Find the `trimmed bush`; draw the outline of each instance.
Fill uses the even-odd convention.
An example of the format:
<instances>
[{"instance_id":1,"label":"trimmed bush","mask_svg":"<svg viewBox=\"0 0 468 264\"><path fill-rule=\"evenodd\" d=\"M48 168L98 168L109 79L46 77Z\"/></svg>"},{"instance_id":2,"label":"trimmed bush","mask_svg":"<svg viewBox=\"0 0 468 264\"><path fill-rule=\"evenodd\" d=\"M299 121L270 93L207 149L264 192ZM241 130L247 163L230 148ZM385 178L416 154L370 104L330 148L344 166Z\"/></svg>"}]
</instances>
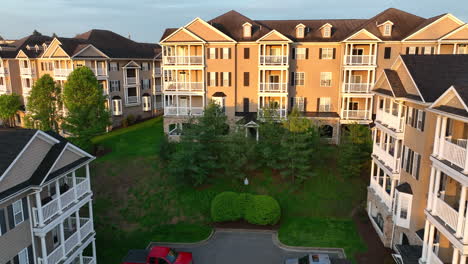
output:
<instances>
[{"instance_id":1,"label":"trimmed bush","mask_svg":"<svg viewBox=\"0 0 468 264\"><path fill-rule=\"evenodd\" d=\"M247 193L240 193L238 198L237 205L238 206L241 217L241 218L245 218L245 213L248 206L252 204L252 201L254 197L254 195Z\"/></svg>"},{"instance_id":2,"label":"trimmed bush","mask_svg":"<svg viewBox=\"0 0 468 264\"><path fill-rule=\"evenodd\" d=\"M241 213L239 210L239 194L234 192L222 192L215 197L212 201L211 206L211 214L212 220L216 222L233 221L239 220L241 217Z\"/></svg>"},{"instance_id":3,"label":"trimmed bush","mask_svg":"<svg viewBox=\"0 0 468 264\"><path fill-rule=\"evenodd\" d=\"M265 195L254 195L251 205L246 208L245 215L245 220L251 224L264 225L272 225L276 224L279 220L281 216L281 212L279 204L273 197Z\"/></svg>"}]
</instances>

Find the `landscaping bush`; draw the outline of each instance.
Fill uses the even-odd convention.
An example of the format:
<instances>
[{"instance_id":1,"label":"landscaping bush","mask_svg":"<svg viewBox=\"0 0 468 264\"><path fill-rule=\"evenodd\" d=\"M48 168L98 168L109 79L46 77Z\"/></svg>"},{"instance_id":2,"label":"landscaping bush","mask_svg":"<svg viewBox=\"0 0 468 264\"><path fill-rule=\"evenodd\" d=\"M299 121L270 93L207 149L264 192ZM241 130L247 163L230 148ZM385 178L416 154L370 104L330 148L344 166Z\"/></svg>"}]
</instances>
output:
<instances>
[{"instance_id":1,"label":"landscaping bush","mask_svg":"<svg viewBox=\"0 0 468 264\"><path fill-rule=\"evenodd\" d=\"M278 203L273 197L265 195L257 195L254 196L251 204L246 208L245 215L245 220L251 224L264 225L273 225L277 223L280 219L281 213L280 207Z\"/></svg>"},{"instance_id":2,"label":"landscaping bush","mask_svg":"<svg viewBox=\"0 0 468 264\"><path fill-rule=\"evenodd\" d=\"M218 222L231 221L235 221L241 218L241 213L239 210L239 204L238 202L239 198L239 194L234 192L222 192L215 197L212 201L211 206L211 214L213 221Z\"/></svg>"},{"instance_id":3,"label":"landscaping bush","mask_svg":"<svg viewBox=\"0 0 468 264\"><path fill-rule=\"evenodd\" d=\"M245 212L249 205L253 203L252 202L254 195L247 193L240 193L237 202L241 218L245 218Z\"/></svg>"}]
</instances>

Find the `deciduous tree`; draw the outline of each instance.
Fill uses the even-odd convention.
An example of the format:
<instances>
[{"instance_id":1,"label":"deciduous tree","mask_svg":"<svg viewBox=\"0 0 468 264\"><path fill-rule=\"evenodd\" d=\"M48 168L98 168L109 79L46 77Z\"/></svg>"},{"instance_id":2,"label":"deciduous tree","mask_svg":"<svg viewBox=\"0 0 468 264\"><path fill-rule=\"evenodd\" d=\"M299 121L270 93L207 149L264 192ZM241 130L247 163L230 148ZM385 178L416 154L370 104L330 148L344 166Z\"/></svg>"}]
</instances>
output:
<instances>
[{"instance_id":1,"label":"deciduous tree","mask_svg":"<svg viewBox=\"0 0 468 264\"><path fill-rule=\"evenodd\" d=\"M21 104L20 98L19 95L13 94L9 95L5 94L4 95L0 95L0 118L3 122L5 126L6 125L13 127L14 125L14 119L13 121L14 116L20 108Z\"/></svg>"},{"instance_id":2,"label":"deciduous tree","mask_svg":"<svg viewBox=\"0 0 468 264\"><path fill-rule=\"evenodd\" d=\"M372 140L370 130L367 126L355 124L351 124L345 129L339 149L338 165L342 176L347 177L358 177L364 169L368 166L372 149Z\"/></svg>"}]
</instances>

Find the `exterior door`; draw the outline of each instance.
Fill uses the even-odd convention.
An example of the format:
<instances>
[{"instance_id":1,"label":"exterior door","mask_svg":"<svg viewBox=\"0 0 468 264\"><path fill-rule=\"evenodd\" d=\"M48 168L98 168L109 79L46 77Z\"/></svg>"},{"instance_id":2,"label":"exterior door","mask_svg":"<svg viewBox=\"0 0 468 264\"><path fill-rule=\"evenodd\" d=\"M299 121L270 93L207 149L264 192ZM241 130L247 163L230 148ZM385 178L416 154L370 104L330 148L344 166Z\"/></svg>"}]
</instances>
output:
<instances>
[{"instance_id":1,"label":"exterior door","mask_svg":"<svg viewBox=\"0 0 468 264\"><path fill-rule=\"evenodd\" d=\"M187 115L188 113L188 99L185 97L181 97L179 100L179 113L183 115Z\"/></svg>"}]
</instances>

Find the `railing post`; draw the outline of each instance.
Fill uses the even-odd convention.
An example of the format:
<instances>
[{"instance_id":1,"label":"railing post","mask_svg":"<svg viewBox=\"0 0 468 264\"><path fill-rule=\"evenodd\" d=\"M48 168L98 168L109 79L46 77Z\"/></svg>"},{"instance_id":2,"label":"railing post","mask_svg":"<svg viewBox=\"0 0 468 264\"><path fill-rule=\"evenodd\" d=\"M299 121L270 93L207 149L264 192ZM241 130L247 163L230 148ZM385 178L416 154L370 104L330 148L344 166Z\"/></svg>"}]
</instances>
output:
<instances>
[{"instance_id":1,"label":"railing post","mask_svg":"<svg viewBox=\"0 0 468 264\"><path fill-rule=\"evenodd\" d=\"M427 251L428 249L428 260L430 260L433 253L434 239L434 232L435 226L431 224L430 225L428 246ZM429 261L428 261L429 263L431 262Z\"/></svg>"},{"instance_id":2,"label":"railing post","mask_svg":"<svg viewBox=\"0 0 468 264\"><path fill-rule=\"evenodd\" d=\"M429 188L427 210L430 211L432 210L433 197L434 189L435 172L435 168L433 167L431 167L431 171L430 178Z\"/></svg>"},{"instance_id":3,"label":"railing post","mask_svg":"<svg viewBox=\"0 0 468 264\"><path fill-rule=\"evenodd\" d=\"M72 179L73 187L74 191L75 199L78 199L77 190L76 174L74 170L72 173Z\"/></svg>"},{"instance_id":4,"label":"railing post","mask_svg":"<svg viewBox=\"0 0 468 264\"><path fill-rule=\"evenodd\" d=\"M461 238L463 234L462 235L463 222L465 209L466 203L466 191L467 191L465 186L462 186L461 194L460 199L459 206L457 224L455 237Z\"/></svg>"},{"instance_id":5,"label":"railing post","mask_svg":"<svg viewBox=\"0 0 468 264\"><path fill-rule=\"evenodd\" d=\"M62 247L63 257L64 259L66 255L65 246L65 241L64 228L63 223L62 221L59 225L60 233L60 237L61 241L60 246Z\"/></svg>"},{"instance_id":6,"label":"railing post","mask_svg":"<svg viewBox=\"0 0 468 264\"><path fill-rule=\"evenodd\" d=\"M90 173L89 164L90 163L86 164L86 178L88 182L87 183L88 191L92 191L91 190Z\"/></svg>"},{"instance_id":7,"label":"railing post","mask_svg":"<svg viewBox=\"0 0 468 264\"><path fill-rule=\"evenodd\" d=\"M42 204L40 196L40 192L38 191L36 192L35 193L36 203L38 215L38 222L39 227L43 227L44 225L44 220L42 208Z\"/></svg>"},{"instance_id":8,"label":"railing post","mask_svg":"<svg viewBox=\"0 0 468 264\"><path fill-rule=\"evenodd\" d=\"M77 243L80 245L82 244L81 231L81 227L79 211L80 210L76 211L75 215L76 221L76 227L78 239L79 242Z\"/></svg>"},{"instance_id":9,"label":"railing post","mask_svg":"<svg viewBox=\"0 0 468 264\"><path fill-rule=\"evenodd\" d=\"M423 244L423 248L421 258L422 263L427 261L428 245L429 235L430 224L428 220L426 220L425 223L424 235Z\"/></svg>"},{"instance_id":10,"label":"railing post","mask_svg":"<svg viewBox=\"0 0 468 264\"><path fill-rule=\"evenodd\" d=\"M441 120L441 116L439 115L437 115L436 128L435 133L434 144L433 155L437 157L439 157L439 153L440 137Z\"/></svg>"},{"instance_id":11,"label":"railing post","mask_svg":"<svg viewBox=\"0 0 468 264\"><path fill-rule=\"evenodd\" d=\"M453 247L453 251L452 264L458 264L459 262L458 263L459 259L459 252L457 248L455 247Z\"/></svg>"},{"instance_id":12,"label":"railing post","mask_svg":"<svg viewBox=\"0 0 468 264\"><path fill-rule=\"evenodd\" d=\"M446 141L445 136L447 125L447 117L443 117L442 120L442 127L440 133L440 143L438 156L439 158L443 156L444 151L445 139Z\"/></svg>"},{"instance_id":13,"label":"railing post","mask_svg":"<svg viewBox=\"0 0 468 264\"><path fill-rule=\"evenodd\" d=\"M55 182L56 193L57 195L58 212L60 214L62 214L62 209L61 196L59 182L57 179Z\"/></svg>"},{"instance_id":14,"label":"railing post","mask_svg":"<svg viewBox=\"0 0 468 264\"><path fill-rule=\"evenodd\" d=\"M433 215L437 215L437 198L438 200L437 194L439 190L440 186L441 171L437 169L436 173L435 186L433 192L433 193L432 212Z\"/></svg>"},{"instance_id":15,"label":"railing post","mask_svg":"<svg viewBox=\"0 0 468 264\"><path fill-rule=\"evenodd\" d=\"M48 264L48 258L46 246L45 235L43 234L38 235L40 236L41 244L41 252L43 260L43 264Z\"/></svg>"}]
</instances>

